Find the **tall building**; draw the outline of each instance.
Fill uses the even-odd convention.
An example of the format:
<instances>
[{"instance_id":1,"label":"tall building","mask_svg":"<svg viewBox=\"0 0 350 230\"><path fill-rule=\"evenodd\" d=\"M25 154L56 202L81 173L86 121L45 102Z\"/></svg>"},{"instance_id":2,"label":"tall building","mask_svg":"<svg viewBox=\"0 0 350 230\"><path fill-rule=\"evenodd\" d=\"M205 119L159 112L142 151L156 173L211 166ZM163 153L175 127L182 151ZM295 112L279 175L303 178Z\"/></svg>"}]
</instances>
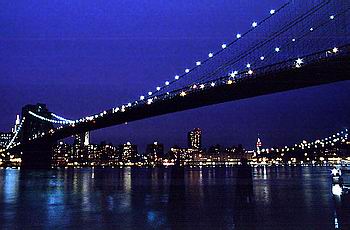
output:
<instances>
[{"instance_id":1,"label":"tall building","mask_svg":"<svg viewBox=\"0 0 350 230\"><path fill-rule=\"evenodd\" d=\"M20 124L21 120L20 122L20 117L18 114L16 117L15 126L12 131L13 133L17 132L18 128L19 129Z\"/></svg>"},{"instance_id":2,"label":"tall building","mask_svg":"<svg viewBox=\"0 0 350 230\"><path fill-rule=\"evenodd\" d=\"M13 136L13 133L11 132L5 133L7 132L0 132L0 149L4 149L6 148L8 144L11 140Z\"/></svg>"},{"instance_id":3,"label":"tall building","mask_svg":"<svg viewBox=\"0 0 350 230\"><path fill-rule=\"evenodd\" d=\"M188 133L188 148L193 149L197 149L197 150L202 148L202 143L201 139L202 133L201 129L197 128L196 128L189 132Z\"/></svg>"},{"instance_id":4,"label":"tall building","mask_svg":"<svg viewBox=\"0 0 350 230\"><path fill-rule=\"evenodd\" d=\"M90 143L90 132L86 132L84 135L84 146L88 146Z\"/></svg>"},{"instance_id":5,"label":"tall building","mask_svg":"<svg viewBox=\"0 0 350 230\"><path fill-rule=\"evenodd\" d=\"M134 161L137 157L138 153L137 148L137 146L132 144L129 142L125 143L127 144L123 144L118 146L118 150L120 158L120 161L125 163L129 163Z\"/></svg>"},{"instance_id":6,"label":"tall building","mask_svg":"<svg viewBox=\"0 0 350 230\"><path fill-rule=\"evenodd\" d=\"M260 149L262 145L260 138L258 137L256 145L257 152L258 156L260 153Z\"/></svg>"},{"instance_id":7,"label":"tall building","mask_svg":"<svg viewBox=\"0 0 350 230\"><path fill-rule=\"evenodd\" d=\"M67 165L69 161L69 157L71 154L71 147L67 144L63 142L59 142L58 144L53 147L52 164L53 166L58 167L63 167Z\"/></svg>"},{"instance_id":8,"label":"tall building","mask_svg":"<svg viewBox=\"0 0 350 230\"><path fill-rule=\"evenodd\" d=\"M153 160L162 159L164 156L164 145L157 142L152 143L154 144L148 144L146 148L146 155L152 159Z\"/></svg>"}]
</instances>

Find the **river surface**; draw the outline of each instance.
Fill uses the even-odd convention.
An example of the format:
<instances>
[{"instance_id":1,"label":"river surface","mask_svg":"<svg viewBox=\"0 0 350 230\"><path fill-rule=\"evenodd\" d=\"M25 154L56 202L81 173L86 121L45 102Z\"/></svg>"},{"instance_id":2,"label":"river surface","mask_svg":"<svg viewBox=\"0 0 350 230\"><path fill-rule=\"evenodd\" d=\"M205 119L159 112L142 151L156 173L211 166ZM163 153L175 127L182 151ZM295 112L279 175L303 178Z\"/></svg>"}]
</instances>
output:
<instances>
[{"instance_id":1,"label":"river surface","mask_svg":"<svg viewBox=\"0 0 350 230\"><path fill-rule=\"evenodd\" d=\"M48 171L26 171L15 169L0 169L0 229L338 229L350 229L350 209L348 196L344 196L340 199L331 195L331 183L329 167L264 167L252 169L251 173L241 173L238 167L197 168L182 169L158 168L87 169L67 169Z\"/></svg>"}]
</instances>

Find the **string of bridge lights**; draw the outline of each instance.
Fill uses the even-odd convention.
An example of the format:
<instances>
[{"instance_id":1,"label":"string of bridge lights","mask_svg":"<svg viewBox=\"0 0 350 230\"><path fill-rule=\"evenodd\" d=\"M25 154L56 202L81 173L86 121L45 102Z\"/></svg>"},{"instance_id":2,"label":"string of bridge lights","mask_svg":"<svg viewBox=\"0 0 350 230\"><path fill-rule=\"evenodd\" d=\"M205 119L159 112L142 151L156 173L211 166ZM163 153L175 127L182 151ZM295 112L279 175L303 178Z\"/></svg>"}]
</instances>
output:
<instances>
[{"instance_id":1,"label":"string of bridge lights","mask_svg":"<svg viewBox=\"0 0 350 230\"><path fill-rule=\"evenodd\" d=\"M292 151L299 148L303 149L308 148L308 149L322 147L326 147L324 146L329 145L333 146L338 142L345 143L348 139L348 129L346 129L344 130L336 133L325 138L316 140L311 142L303 141L297 144L296 144L292 147L285 146L285 147L281 149L282 152L287 151L285 152Z\"/></svg>"},{"instance_id":2,"label":"string of bridge lights","mask_svg":"<svg viewBox=\"0 0 350 230\"><path fill-rule=\"evenodd\" d=\"M251 75L255 74L252 68L253 64L250 62L248 62L245 67L249 69L247 70L243 70L239 71L235 70L236 71L231 71L228 75L229 79L226 84L232 84L237 76L245 74ZM324 24L322 24L316 27L311 27L307 33L299 37L298 39L296 38L291 39L291 42L289 42L284 46L287 46L297 41L301 38L321 27ZM300 68L304 63L304 59L299 57L294 61L293 65L297 68ZM329 51L326 52L331 54L331 53L335 54L339 52L339 48L335 47ZM283 49L279 46L274 47L274 51L273 55L282 51ZM262 61L266 60L267 56L262 55L264 56L260 56L260 61ZM197 84L192 85L194 86L190 86L190 90L192 89L196 89L198 88ZM335 15L333 14L329 16L330 21L335 19ZM205 83L200 83L199 88L202 89L205 87ZM180 96L185 96L188 94L184 91L180 92ZM214 87L217 83L211 81L210 86ZM344 13L350 9L348 9L343 12ZM327 23L329 22L328 20Z\"/></svg>"},{"instance_id":3,"label":"string of bridge lights","mask_svg":"<svg viewBox=\"0 0 350 230\"><path fill-rule=\"evenodd\" d=\"M253 70L251 69L252 65L253 64L248 62L245 66L249 69L248 70L243 72L243 73L247 73L250 75L254 74L253 73ZM275 53L278 53L282 51L282 48L279 46L277 46L273 48ZM252 52L266 44L266 41L262 43L264 44L259 45L257 48L255 48L251 51L248 53L252 53ZM278 36L290 29L292 27L289 27L289 28L283 31L277 32L277 36ZM315 10L306 16L302 16L304 17L307 17L313 14L318 10L321 8L315 9L313 9ZM264 61L266 58L267 57L263 55L258 58L262 61ZM232 71L234 72L230 73L233 77L239 73L236 71ZM301 58L300 60L299 58L297 62L299 64L296 66L301 66L302 62ZM293 23L295 24L291 25L293 26L301 22L300 18L299 21ZM267 42L271 41L276 37L272 37L267 40ZM336 16L332 15L331 14L330 18L332 21L335 17ZM298 41L296 40L298 39L295 38L291 39L291 41L292 42ZM310 30L311 33L314 29L314 28ZM226 63L226 67L229 64L231 63ZM322 8L324 6L319 6ZM243 55L242 59L244 57ZM238 60L234 61L237 62L237 61ZM287 45L289 45L288 43Z\"/></svg>"},{"instance_id":4,"label":"string of bridge lights","mask_svg":"<svg viewBox=\"0 0 350 230\"><path fill-rule=\"evenodd\" d=\"M163 86L158 86L156 87L156 91L150 91L146 94L149 96L141 95L139 98L140 101L145 101L143 100L147 99L157 92L160 91L165 88L170 86L173 83L179 80L184 77L191 72L200 67L200 66L216 56L245 36L255 29L258 25L261 25L288 5L291 3L289 2L286 3L276 10L277 9L271 9L269 12L269 16L258 22L256 21L252 21L250 29L243 33L237 33L234 40L228 43L224 43L221 45L221 49L215 52L210 52L205 60L201 61L199 60L195 62L195 66L192 68L187 68L184 70L185 74L175 75L174 80L166 80ZM151 102L153 100L147 100L147 102ZM135 103L138 103L138 100L136 100Z\"/></svg>"},{"instance_id":5,"label":"string of bridge lights","mask_svg":"<svg viewBox=\"0 0 350 230\"><path fill-rule=\"evenodd\" d=\"M75 123L75 121L67 119L53 113L51 113L52 116L62 121L69 123Z\"/></svg>"},{"instance_id":6,"label":"string of bridge lights","mask_svg":"<svg viewBox=\"0 0 350 230\"><path fill-rule=\"evenodd\" d=\"M271 151L281 152L283 157L284 153L286 153L297 150L311 149L325 147L326 145L335 146L336 143L344 143L349 139L348 136L348 129L344 129L346 130L341 131L322 139L318 139L314 141L310 142L308 142L304 140L302 142L289 146L285 146L281 148L273 149L275 148L270 148L260 149L263 154L264 152L268 153Z\"/></svg>"},{"instance_id":7,"label":"string of bridge lights","mask_svg":"<svg viewBox=\"0 0 350 230\"><path fill-rule=\"evenodd\" d=\"M287 25L287 28L282 29L282 31L275 32L273 36L270 38L264 41L262 41L262 44L257 44L249 50L243 54L242 54L233 62L235 63L254 51L263 46L274 39L276 37L277 37L291 28L295 25L299 23L307 17L311 16L312 15L319 10L325 6L325 4L329 4L327 3L323 4L321 4L314 7L304 14L299 16L296 20L297 21L292 21L292 23L291 25ZM231 62L230 60L229 62L225 63L223 68L222 65L219 69L225 68L226 67L233 64ZM263 60L266 58L263 56L259 57ZM280 51L280 50L279 46L276 50L275 48L276 51ZM248 72L252 74L253 72L248 70ZM249 68L251 64L247 64ZM208 75L213 75L213 73L212 73ZM204 79L207 78L209 77L205 77Z\"/></svg>"}]
</instances>

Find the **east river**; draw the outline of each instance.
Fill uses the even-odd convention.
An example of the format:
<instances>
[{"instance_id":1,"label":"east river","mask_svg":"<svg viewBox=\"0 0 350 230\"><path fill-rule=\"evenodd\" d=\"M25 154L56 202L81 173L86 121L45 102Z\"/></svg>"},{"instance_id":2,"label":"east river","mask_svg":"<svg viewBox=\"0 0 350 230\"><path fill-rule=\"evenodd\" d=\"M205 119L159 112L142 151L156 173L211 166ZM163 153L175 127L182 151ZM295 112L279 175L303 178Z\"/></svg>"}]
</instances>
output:
<instances>
[{"instance_id":1,"label":"east river","mask_svg":"<svg viewBox=\"0 0 350 230\"><path fill-rule=\"evenodd\" d=\"M349 195L334 197L331 193L330 169L326 167L264 167L254 168L248 173L237 167L229 167L201 168L166 168L68 169L45 171L26 171L15 169L0 169L0 229L339 229L350 229L350 206Z\"/></svg>"}]
</instances>

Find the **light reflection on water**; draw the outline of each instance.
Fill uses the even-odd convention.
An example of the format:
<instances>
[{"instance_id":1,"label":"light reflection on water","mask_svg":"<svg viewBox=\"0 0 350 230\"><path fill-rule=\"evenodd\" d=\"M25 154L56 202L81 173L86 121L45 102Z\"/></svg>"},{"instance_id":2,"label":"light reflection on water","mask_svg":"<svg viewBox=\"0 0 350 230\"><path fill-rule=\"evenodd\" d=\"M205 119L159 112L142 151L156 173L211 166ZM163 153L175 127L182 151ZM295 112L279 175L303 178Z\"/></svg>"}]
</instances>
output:
<instances>
[{"instance_id":1,"label":"light reflection on water","mask_svg":"<svg viewBox=\"0 0 350 230\"><path fill-rule=\"evenodd\" d=\"M349 198L335 199L331 196L329 172L327 168L313 167L271 167L253 168L251 178L236 168L204 168L189 168L184 171L167 168L81 169L30 172L11 169L0 170L0 229L21 229L30 227L42 229L61 228L105 229L109 228L128 229L238 229L333 229L337 226L350 230Z\"/></svg>"}]
</instances>

